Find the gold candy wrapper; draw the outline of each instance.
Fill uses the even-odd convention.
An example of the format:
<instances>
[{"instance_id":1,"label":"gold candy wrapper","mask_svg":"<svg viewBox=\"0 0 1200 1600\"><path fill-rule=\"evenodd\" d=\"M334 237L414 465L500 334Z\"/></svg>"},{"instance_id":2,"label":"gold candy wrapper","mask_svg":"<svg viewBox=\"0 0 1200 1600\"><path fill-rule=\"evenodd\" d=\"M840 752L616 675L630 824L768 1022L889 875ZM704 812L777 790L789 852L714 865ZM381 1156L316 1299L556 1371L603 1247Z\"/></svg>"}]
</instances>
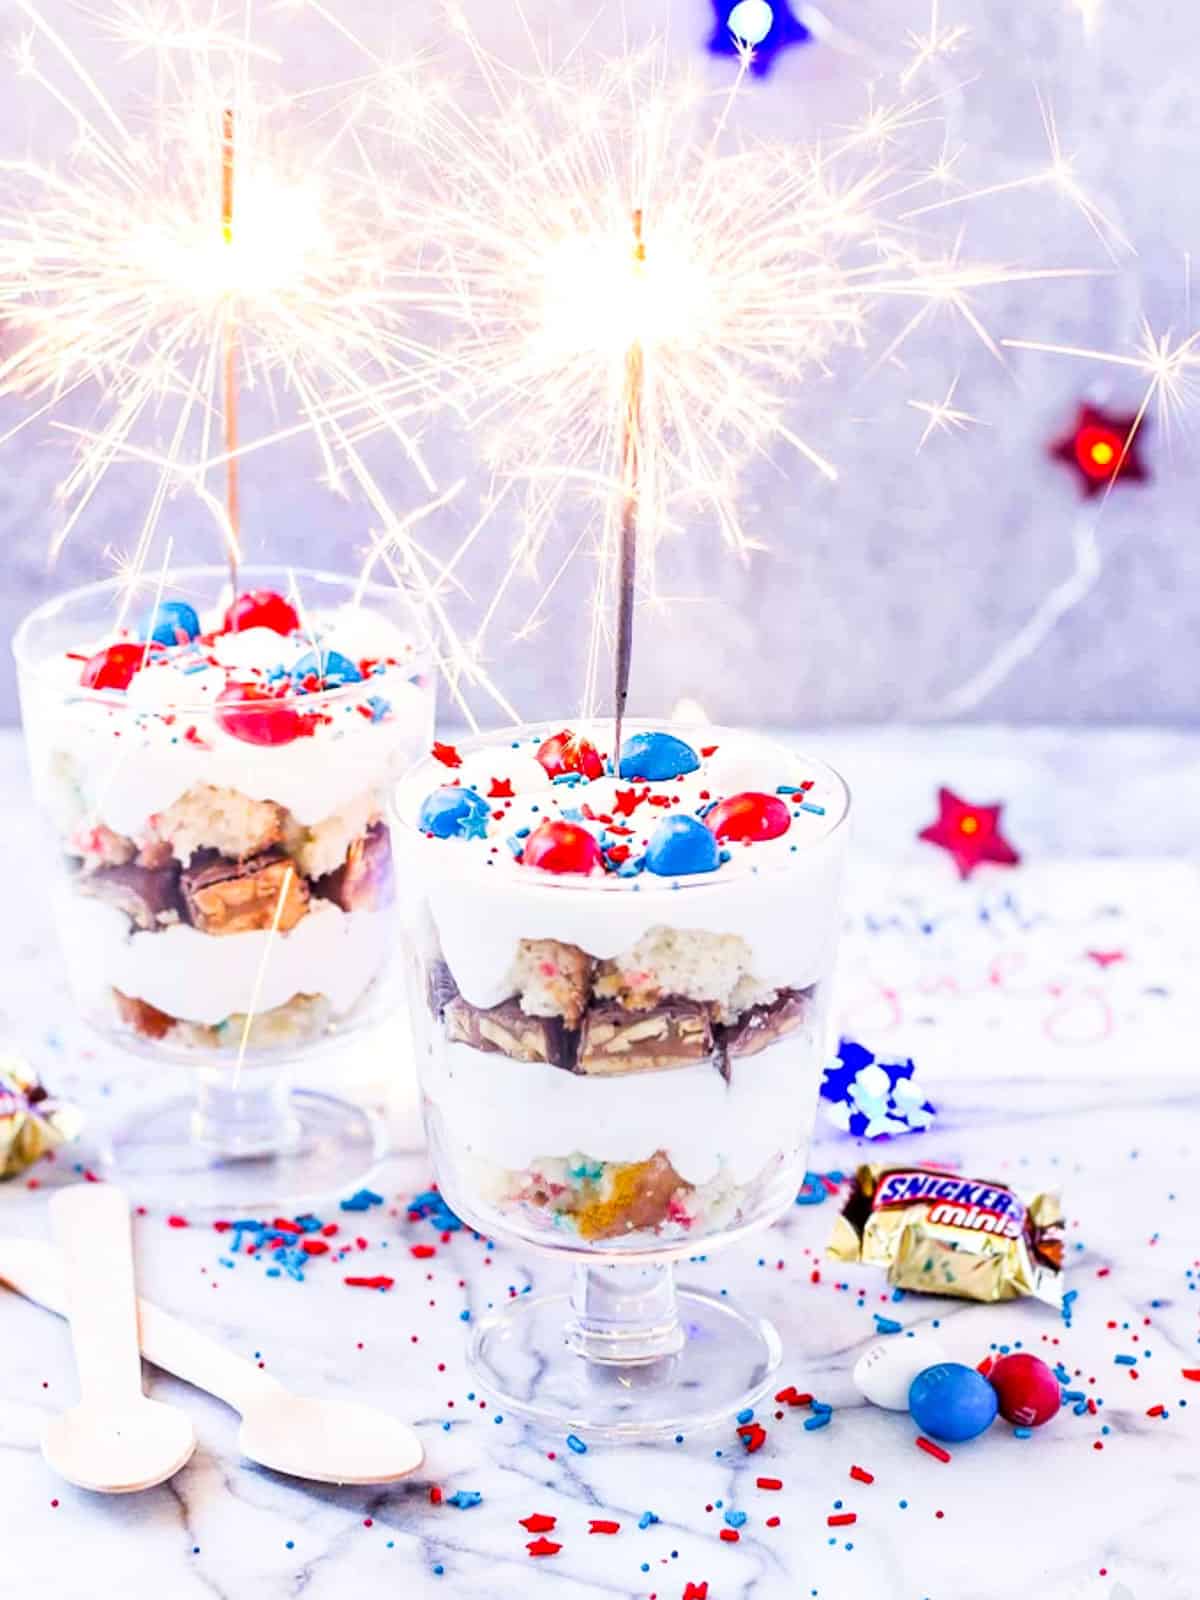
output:
<instances>
[{"instance_id":1,"label":"gold candy wrapper","mask_svg":"<svg viewBox=\"0 0 1200 1600\"><path fill-rule=\"evenodd\" d=\"M24 1062L14 1057L0 1057L0 1180L15 1177L29 1168L48 1151L76 1137L83 1122L78 1109L51 1097Z\"/></svg>"},{"instance_id":2,"label":"gold candy wrapper","mask_svg":"<svg viewBox=\"0 0 1200 1600\"><path fill-rule=\"evenodd\" d=\"M887 1267L889 1282L901 1289L992 1302L1030 1295L1058 1308L1062 1305L1063 1217L1057 1196L1036 1194L1027 1204L1008 1186L932 1168L865 1165L857 1170L851 1194L836 1224L828 1254L841 1261L859 1261Z\"/></svg>"}]
</instances>

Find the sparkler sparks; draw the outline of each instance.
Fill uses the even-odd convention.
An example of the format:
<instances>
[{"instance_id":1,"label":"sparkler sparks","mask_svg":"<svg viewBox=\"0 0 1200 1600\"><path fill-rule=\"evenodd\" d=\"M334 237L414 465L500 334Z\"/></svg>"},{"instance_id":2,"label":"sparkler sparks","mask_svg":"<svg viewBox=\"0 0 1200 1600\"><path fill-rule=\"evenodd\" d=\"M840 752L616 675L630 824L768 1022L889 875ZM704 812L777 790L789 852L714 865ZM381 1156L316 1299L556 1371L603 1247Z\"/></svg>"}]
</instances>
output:
<instances>
[{"instance_id":1,"label":"sparkler sparks","mask_svg":"<svg viewBox=\"0 0 1200 1600\"><path fill-rule=\"evenodd\" d=\"M596 710L602 665L611 647L633 524L639 545L638 584L644 602L659 594L655 560L665 542L707 520L735 558L762 546L738 513L738 486L746 464L788 450L831 479L836 466L787 420L796 387L824 373L838 348L865 346L873 318L889 299L915 302L909 321L886 347L885 360L940 307L953 312L998 356L973 300L978 289L1057 273L969 263L960 228L950 242L921 240L910 225L922 193L943 194L945 164L906 171L906 142L940 116L935 96L872 99L863 122L822 146L751 146L736 139L732 117L753 53L744 48L733 89L716 97L695 77L671 71L661 42L618 59L585 64L578 50L561 72L541 64L523 73L487 53L459 14L456 21L489 99L479 116L458 103L444 108L430 234L445 249L446 315L455 334L447 356L461 373L461 404L472 416L492 475L486 511L447 567L452 573L496 520L520 507L512 553L473 635L478 649L518 577L539 576L539 598L519 634L528 634L572 560L586 551L597 561L584 706ZM553 537L571 528L566 558L545 560ZM934 7L931 37L948 49ZM630 403L630 371L637 371L636 405ZM635 218L640 249L629 248Z\"/></svg>"},{"instance_id":2,"label":"sparkler sparks","mask_svg":"<svg viewBox=\"0 0 1200 1600\"><path fill-rule=\"evenodd\" d=\"M940 402L907 401L910 407L927 415L928 421L916 448L918 455L934 431L947 433L962 431L981 420L952 404L960 378L955 377L951 383L944 399Z\"/></svg>"}]
</instances>

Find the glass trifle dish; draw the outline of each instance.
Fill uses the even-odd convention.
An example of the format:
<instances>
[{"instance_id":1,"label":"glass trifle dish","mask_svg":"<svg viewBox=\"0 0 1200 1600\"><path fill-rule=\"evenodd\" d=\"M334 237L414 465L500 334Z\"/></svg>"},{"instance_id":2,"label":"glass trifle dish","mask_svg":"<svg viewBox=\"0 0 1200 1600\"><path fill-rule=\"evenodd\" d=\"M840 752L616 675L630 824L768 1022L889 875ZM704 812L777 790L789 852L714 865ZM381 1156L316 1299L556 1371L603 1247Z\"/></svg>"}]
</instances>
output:
<instances>
[{"instance_id":1,"label":"glass trifle dish","mask_svg":"<svg viewBox=\"0 0 1200 1600\"><path fill-rule=\"evenodd\" d=\"M765 739L731 729L628 724L616 773L608 756L612 725L593 724L584 732L547 725L470 739L417 766L399 785L397 838L413 888L406 905L419 1077L436 1178L450 1206L477 1230L557 1254L575 1264L570 1294L519 1297L472 1325L472 1357L480 1379L515 1412L596 1434L635 1437L721 1420L767 1388L780 1354L774 1329L721 1296L675 1288L672 1264L773 1222L792 1203L802 1178L824 1060L827 983L839 932L849 793L836 772Z\"/></svg>"},{"instance_id":2,"label":"glass trifle dish","mask_svg":"<svg viewBox=\"0 0 1200 1600\"><path fill-rule=\"evenodd\" d=\"M138 1190L163 1178L175 1203L271 1200L331 1190L363 1173L377 1156L378 1125L366 1111L333 1095L291 1089L291 1070L336 1045L348 1031L379 1018L395 994L396 905L387 800L397 779L431 743L434 678L420 612L402 590L318 572L246 567L234 595L225 569L177 569L156 592L129 596L112 581L62 595L28 616L15 637L24 726L35 792L54 856L53 907L70 989L80 1012L113 1043L153 1065L192 1067L192 1092L146 1108L112 1131L106 1154L117 1175Z\"/></svg>"}]
</instances>

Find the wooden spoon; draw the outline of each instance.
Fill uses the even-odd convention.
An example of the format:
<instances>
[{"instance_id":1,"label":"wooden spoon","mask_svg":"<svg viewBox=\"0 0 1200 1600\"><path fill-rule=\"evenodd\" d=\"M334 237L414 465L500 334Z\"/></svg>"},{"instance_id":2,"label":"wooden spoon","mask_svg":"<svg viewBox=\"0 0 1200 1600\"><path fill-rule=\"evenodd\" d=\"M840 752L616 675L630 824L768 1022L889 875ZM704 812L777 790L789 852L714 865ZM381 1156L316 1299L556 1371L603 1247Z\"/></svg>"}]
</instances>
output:
<instances>
[{"instance_id":1,"label":"wooden spoon","mask_svg":"<svg viewBox=\"0 0 1200 1600\"><path fill-rule=\"evenodd\" d=\"M81 1394L80 1404L48 1421L41 1446L45 1460L63 1477L82 1488L109 1493L129 1493L159 1484L175 1474L191 1457L196 1444L190 1419L175 1407L148 1399L143 1393L129 1207L125 1196L113 1186L85 1184L61 1190L49 1201L52 1224L63 1254L67 1306Z\"/></svg>"},{"instance_id":2,"label":"wooden spoon","mask_svg":"<svg viewBox=\"0 0 1200 1600\"><path fill-rule=\"evenodd\" d=\"M147 1360L221 1399L243 1416L238 1445L243 1455L274 1470L305 1479L336 1484L382 1484L398 1480L422 1465L423 1453L417 1433L404 1423L356 1402L314 1399L291 1394L277 1379L145 1300L138 1300L138 1312L142 1350ZM59 1259L53 1248L27 1240L0 1240L0 1279L27 1297L61 1314L64 1310L65 1296Z\"/></svg>"}]
</instances>

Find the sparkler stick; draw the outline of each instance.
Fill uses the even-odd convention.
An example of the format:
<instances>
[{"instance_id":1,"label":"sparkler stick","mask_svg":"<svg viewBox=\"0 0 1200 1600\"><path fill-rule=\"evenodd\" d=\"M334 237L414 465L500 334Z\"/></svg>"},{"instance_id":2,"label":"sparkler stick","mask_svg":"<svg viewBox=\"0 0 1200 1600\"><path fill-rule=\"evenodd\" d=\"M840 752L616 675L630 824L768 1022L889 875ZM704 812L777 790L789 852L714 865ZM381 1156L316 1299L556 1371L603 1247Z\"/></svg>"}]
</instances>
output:
<instances>
[{"instance_id":1,"label":"sparkler stick","mask_svg":"<svg viewBox=\"0 0 1200 1600\"><path fill-rule=\"evenodd\" d=\"M645 363L641 341L635 340L630 347L626 360L623 433L622 438L622 502L620 532L616 635L614 658L615 670L613 771L619 776L623 725L630 680L637 566L638 504L640 489L641 434ZM635 273L646 262L646 250L643 235L643 211L637 208L633 213Z\"/></svg>"},{"instance_id":2,"label":"sparkler stick","mask_svg":"<svg viewBox=\"0 0 1200 1600\"><path fill-rule=\"evenodd\" d=\"M238 427L237 337L235 312L231 304L226 317L223 343L224 393L224 428L226 455L226 505L230 534L228 552L232 598L237 596L240 543L240 521ZM233 244L235 158L233 109L226 107L222 114L222 158L221 211L224 242L227 248Z\"/></svg>"}]
</instances>

